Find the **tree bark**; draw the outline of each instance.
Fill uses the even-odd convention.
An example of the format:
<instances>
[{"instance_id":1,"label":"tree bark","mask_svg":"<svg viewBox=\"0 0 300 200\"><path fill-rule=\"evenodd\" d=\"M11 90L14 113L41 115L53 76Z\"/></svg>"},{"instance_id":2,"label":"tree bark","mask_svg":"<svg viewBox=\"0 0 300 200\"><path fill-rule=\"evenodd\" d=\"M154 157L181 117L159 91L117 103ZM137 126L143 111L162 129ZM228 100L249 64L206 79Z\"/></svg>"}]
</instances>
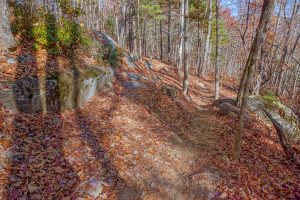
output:
<instances>
[{"instance_id":1,"label":"tree bark","mask_svg":"<svg viewBox=\"0 0 300 200\"><path fill-rule=\"evenodd\" d=\"M181 7L180 8L180 34L178 50L178 57L177 68L177 72L179 77L182 77L182 73L183 59L183 53L184 37L184 29L183 31L184 25L184 6L185 0L180 0Z\"/></svg>"},{"instance_id":2,"label":"tree bark","mask_svg":"<svg viewBox=\"0 0 300 200\"><path fill-rule=\"evenodd\" d=\"M216 0L216 53L215 70L215 100L219 99L220 93L220 66L218 65L218 61L219 39L219 24L218 26L219 20L219 9L218 0Z\"/></svg>"},{"instance_id":3,"label":"tree bark","mask_svg":"<svg viewBox=\"0 0 300 200\"><path fill-rule=\"evenodd\" d=\"M204 73L202 72L208 68L208 62L210 47L211 28L212 24L212 0L209 0L209 7L208 11L209 15L208 20L208 29L205 45L203 61L202 66L200 72L201 75Z\"/></svg>"},{"instance_id":4,"label":"tree bark","mask_svg":"<svg viewBox=\"0 0 300 200\"><path fill-rule=\"evenodd\" d=\"M246 111L246 107L249 93L250 83L251 77L252 79L255 63L259 53L259 49L260 49L265 39L265 37L269 23L270 23L274 7L274 0L265 0L263 4L262 11L260 19L259 24L256 31L256 35L252 44L245 68L246 72L246 79L244 87L241 109L238 120L238 130L235 135L234 153L233 154L234 159L237 160L240 158L241 146L241 142L244 123L244 119Z\"/></svg>"},{"instance_id":5,"label":"tree bark","mask_svg":"<svg viewBox=\"0 0 300 200\"><path fill-rule=\"evenodd\" d=\"M189 76L189 72L188 55L188 26L189 8L189 0L184 0L184 12L183 35L184 39L183 48L183 62L184 70L183 87L183 94L187 96L188 95L188 91L189 81L188 83Z\"/></svg>"},{"instance_id":6,"label":"tree bark","mask_svg":"<svg viewBox=\"0 0 300 200\"><path fill-rule=\"evenodd\" d=\"M168 0L168 49L167 47L168 51L168 60L170 63L171 51L171 0Z\"/></svg>"},{"instance_id":7,"label":"tree bark","mask_svg":"<svg viewBox=\"0 0 300 200\"><path fill-rule=\"evenodd\" d=\"M286 15L285 18L285 19L288 24L288 28L286 34L285 41L284 39L283 53L282 53L279 65L280 72L279 70L279 76L276 87L276 95L280 95L282 91L283 83L284 66L288 51L288 44L291 34L291 29L295 14L296 14L298 9L297 6L297 0L294 1L292 16L291 15L291 19L286 19Z\"/></svg>"},{"instance_id":8,"label":"tree bark","mask_svg":"<svg viewBox=\"0 0 300 200\"><path fill-rule=\"evenodd\" d=\"M162 20L160 20L160 59L162 62L163 58L163 31L162 28L163 30L162 24Z\"/></svg>"}]
</instances>

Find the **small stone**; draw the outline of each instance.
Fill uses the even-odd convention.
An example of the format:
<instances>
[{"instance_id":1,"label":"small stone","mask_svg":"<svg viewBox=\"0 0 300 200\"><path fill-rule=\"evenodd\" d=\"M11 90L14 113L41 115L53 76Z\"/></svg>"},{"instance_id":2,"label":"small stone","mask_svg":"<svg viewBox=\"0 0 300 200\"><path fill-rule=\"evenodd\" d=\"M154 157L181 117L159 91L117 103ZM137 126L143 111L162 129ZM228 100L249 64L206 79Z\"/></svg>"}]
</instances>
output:
<instances>
[{"instance_id":1,"label":"small stone","mask_svg":"<svg viewBox=\"0 0 300 200\"><path fill-rule=\"evenodd\" d=\"M136 81L125 81L123 84L124 87L128 89L134 89L145 88L145 85L143 83Z\"/></svg>"},{"instance_id":2,"label":"small stone","mask_svg":"<svg viewBox=\"0 0 300 200\"><path fill-rule=\"evenodd\" d=\"M19 63L24 64L28 63L32 63L36 60L35 59L33 56L27 55L20 55L18 58Z\"/></svg>"},{"instance_id":3,"label":"small stone","mask_svg":"<svg viewBox=\"0 0 300 200\"><path fill-rule=\"evenodd\" d=\"M213 199L215 195L213 194L215 193L210 192L207 196L208 199Z\"/></svg>"},{"instance_id":4,"label":"small stone","mask_svg":"<svg viewBox=\"0 0 300 200\"><path fill-rule=\"evenodd\" d=\"M223 155L222 158L225 162L229 163L230 161L231 160L227 157L229 156Z\"/></svg>"},{"instance_id":5,"label":"small stone","mask_svg":"<svg viewBox=\"0 0 300 200\"><path fill-rule=\"evenodd\" d=\"M138 154L138 151L135 150L133 153L136 155Z\"/></svg>"},{"instance_id":6,"label":"small stone","mask_svg":"<svg viewBox=\"0 0 300 200\"><path fill-rule=\"evenodd\" d=\"M102 193L103 189L103 185L106 186L108 186L108 184L94 177L93 177L89 179L87 185L87 190L84 192L86 193L90 196L94 198L100 197L98 196Z\"/></svg>"},{"instance_id":7,"label":"small stone","mask_svg":"<svg viewBox=\"0 0 300 200\"><path fill-rule=\"evenodd\" d=\"M104 159L108 159L109 158L109 154L107 153L104 154Z\"/></svg>"},{"instance_id":8,"label":"small stone","mask_svg":"<svg viewBox=\"0 0 300 200\"><path fill-rule=\"evenodd\" d=\"M151 184L152 189L154 186L155 188L155 183L153 181Z\"/></svg>"},{"instance_id":9,"label":"small stone","mask_svg":"<svg viewBox=\"0 0 300 200\"><path fill-rule=\"evenodd\" d=\"M136 173L135 176L137 178L139 178L141 175L138 173Z\"/></svg>"},{"instance_id":10,"label":"small stone","mask_svg":"<svg viewBox=\"0 0 300 200\"><path fill-rule=\"evenodd\" d=\"M13 58L9 58L8 60L7 58L7 63L10 64L15 64L17 61Z\"/></svg>"}]
</instances>

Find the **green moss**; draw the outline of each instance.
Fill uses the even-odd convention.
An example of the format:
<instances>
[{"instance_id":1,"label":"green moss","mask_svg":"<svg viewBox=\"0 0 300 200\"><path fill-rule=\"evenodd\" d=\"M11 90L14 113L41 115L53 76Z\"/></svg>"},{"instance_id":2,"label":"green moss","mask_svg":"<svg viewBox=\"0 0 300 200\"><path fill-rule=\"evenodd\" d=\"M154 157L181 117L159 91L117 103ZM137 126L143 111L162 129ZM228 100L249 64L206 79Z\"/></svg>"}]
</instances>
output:
<instances>
[{"instance_id":1,"label":"green moss","mask_svg":"<svg viewBox=\"0 0 300 200\"><path fill-rule=\"evenodd\" d=\"M269 91L265 92L262 96L262 99L265 101L269 102L271 104L275 104L273 103L279 102L279 100L277 96L271 91Z\"/></svg>"}]
</instances>

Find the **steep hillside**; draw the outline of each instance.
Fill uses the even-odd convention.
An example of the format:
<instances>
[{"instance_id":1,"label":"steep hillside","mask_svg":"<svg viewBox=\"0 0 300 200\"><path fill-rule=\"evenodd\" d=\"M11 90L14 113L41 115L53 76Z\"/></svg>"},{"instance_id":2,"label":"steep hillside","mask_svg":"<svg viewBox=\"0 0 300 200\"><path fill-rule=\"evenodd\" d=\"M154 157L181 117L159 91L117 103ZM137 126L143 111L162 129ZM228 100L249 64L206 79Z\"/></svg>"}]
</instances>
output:
<instances>
[{"instance_id":1,"label":"steep hillside","mask_svg":"<svg viewBox=\"0 0 300 200\"><path fill-rule=\"evenodd\" d=\"M146 62L150 58L145 58L141 61L134 63L133 67L125 62L115 69L116 80L111 87L104 89L80 108L62 112L28 114L1 110L1 124L0 190L8 199L18 199L22 198L39 199L50 196L57 199L76 199L80 197L88 199L219 199L292 199L300 198L299 182L299 170L286 159L273 129L267 127L252 116L247 120L243 148L243 155L240 163L231 162L233 140L237 119L223 115L213 104L213 82L208 76L206 80L190 75L190 101L183 97L181 90L181 82L176 75L175 68L155 60L151 60L152 66L150 70ZM234 85L224 82L221 97L235 96ZM95 62L88 55L79 57L76 63L82 65L83 62ZM38 57L35 62L37 66L43 66Z\"/></svg>"}]
</instances>

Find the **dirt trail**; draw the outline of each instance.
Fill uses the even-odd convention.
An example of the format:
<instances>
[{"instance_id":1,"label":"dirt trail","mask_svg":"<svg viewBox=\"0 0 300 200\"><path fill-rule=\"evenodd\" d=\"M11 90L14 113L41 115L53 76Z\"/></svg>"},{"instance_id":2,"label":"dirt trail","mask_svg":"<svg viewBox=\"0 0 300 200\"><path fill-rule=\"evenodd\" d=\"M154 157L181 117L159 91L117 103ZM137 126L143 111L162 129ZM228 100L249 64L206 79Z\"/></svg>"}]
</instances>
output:
<instances>
[{"instance_id":1,"label":"dirt trail","mask_svg":"<svg viewBox=\"0 0 300 200\"><path fill-rule=\"evenodd\" d=\"M99 144L108 156L111 164L112 162L115 169L109 169L117 172L117 175L104 179L116 191L108 191L118 194L115 198L126 199L210 199L217 195L216 190L220 176L219 172L209 168L206 158L213 156L211 152L218 144L215 129L218 119L218 114L211 110L210 103L207 99L197 102L188 102L179 95L176 99L163 95L159 88L162 84L173 84L178 81L164 73L158 72L146 74L140 74L137 69L126 72L119 70L118 75L119 79L115 84L115 91L99 95L81 109L79 120L84 124L82 132L91 132L87 137L101 138ZM144 85L135 88L125 85L126 81L135 81ZM153 76L157 76L161 81L153 82ZM94 156L92 163L97 162L98 158ZM167 83L166 78L173 79ZM209 87L205 91L209 95ZM202 168L198 167L201 160ZM71 153L77 150L69 149ZM69 129L73 125L71 121Z\"/></svg>"},{"instance_id":2,"label":"dirt trail","mask_svg":"<svg viewBox=\"0 0 300 200\"><path fill-rule=\"evenodd\" d=\"M55 114L9 114L5 120L6 125L0 138L0 175L0 192L8 199L41 199L48 197L55 199L85 199L156 200L225 199L272 199L297 194L297 186L300 180L295 179L295 170L289 166L271 130L256 122L246 123L244 145L246 149L240 163L230 162L231 146L233 142L233 132L236 121L220 114L218 110L211 105L213 98L213 82L190 76L190 95L193 101L188 101L180 94L181 82L176 79L174 68L166 66L159 70L147 70L142 63L137 63L139 68L133 69L123 67L116 70L117 78L112 90L101 92L79 109ZM177 94L173 96L166 95L161 88L166 85L177 88ZM223 88L221 96L233 96L234 93ZM284 179L291 182L276 185L272 182L281 183ZM287 186L296 189L283 190Z\"/></svg>"}]
</instances>

